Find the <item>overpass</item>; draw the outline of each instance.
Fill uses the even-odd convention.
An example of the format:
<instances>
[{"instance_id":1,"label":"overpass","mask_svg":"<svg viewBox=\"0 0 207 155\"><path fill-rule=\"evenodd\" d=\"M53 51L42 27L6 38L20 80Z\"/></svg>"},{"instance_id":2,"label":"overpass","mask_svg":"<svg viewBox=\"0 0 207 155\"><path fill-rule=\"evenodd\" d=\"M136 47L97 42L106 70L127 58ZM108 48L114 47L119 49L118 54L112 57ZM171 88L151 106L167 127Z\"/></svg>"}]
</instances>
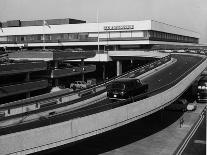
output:
<instances>
[{"instance_id":1,"label":"overpass","mask_svg":"<svg viewBox=\"0 0 207 155\"><path fill-rule=\"evenodd\" d=\"M175 101L191 84L201 73L207 67L207 61L205 56L182 54L173 54L171 59L162 64L162 65L142 74L143 68L130 72L127 76L139 77L143 81L149 84L149 92L147 93L148 97L140 100L140 96L135 97L133 103L129 98L129 100L111 103L106 97L106 93L97 94L92 98L97 98L92 104L76 108L70 109L67 111L58 111L58 108L52 109L47 109L47 116L41 117L44 112L43 110L37 114L31 112L30 114L18 116L25 119L21 123L17 123L13 125L9 125L5 127L1 126L0 131L1 136L0 141L1 146L0 151L3 154L16 154L20 153L25 154L36 152L52 148L83 139L92 136L108 131L126 124L156 112ZM15 119L18 120L16 115L7 120L1 119L1 125L5 123L11 122ZM77 104L82 103L87 104L91 102L90 98L86 99L75 103ZM28 118L37 116L38 114L39 119L34 121ZM148 68L152 67L156 64L149 64ZM3 109L2 105L0 108Z\"/></svg>"}]
</instances>

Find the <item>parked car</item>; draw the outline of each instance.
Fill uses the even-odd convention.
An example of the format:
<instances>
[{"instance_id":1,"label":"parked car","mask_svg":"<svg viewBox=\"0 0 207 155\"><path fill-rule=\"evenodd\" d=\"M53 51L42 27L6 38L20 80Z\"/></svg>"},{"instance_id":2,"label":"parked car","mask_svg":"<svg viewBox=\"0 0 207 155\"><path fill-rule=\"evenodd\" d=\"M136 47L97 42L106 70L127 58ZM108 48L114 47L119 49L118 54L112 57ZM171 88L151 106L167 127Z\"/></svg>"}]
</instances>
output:
<instances>
[{"instance_id":1,"label":"parked car","mask_svg":"<svg viewBox=\"0 0 207 155\"><path fill-rule=\"evenodd\" d=\"M198 82L197 91L197 102L200 103L207 103L207 76L203 76L203 78L202 76Z\"/></svg>"},{"instance_id":2,"label":"parked car","mask_svg":"<svg viewBox=\"0 0 207 155\"><path fill-rule=\"evenodd\" d=\"M90 84L89 84L84 81L76 81L70 84L70 88L72 88L74 90L78 89L82 89L86 88L90 86Z\"/></svg>"},{"instance_id":3,"label":"parked car","mask_svg":"<svg viewBox=\"0 0 207 155\"><path fill-rule=\"evenodd\" d=\"M173 103L172 103L164 109L167 109L165 110L179 111L184 111L182 112L187 111L188 101L185 99L178 99L178 100Z\"/></svg>"},{"instance_id":4,"label":"parked car","mask_svg":"<svg viewBox=\"0 0 207 155\"><path fill-rule=\"evenodd\" d=\"M191 103L187 105L187 109L188 111L192 111L197 109L197 105L195 103Z\"/></svg>"},{"instance_id":5,"label":"parked car","mask_svg":"<svg viewBox=\"0 0 207 155\"><path fill-rule=\"evenodd\" d=\"M107 95L109 99L114 100L124 100L130 98L132 98L136 96L147 92L148 90L148 84L143 84L139 79L133 78L123 78L116 80L107 85Z\"/></svg>"},{"instance_id":6,"label":"parked car","mask_svg":"<svg viewBox=\"0 0 207 155\"><path fill-rule=\"evenodd\" d=\"M54 86L56 87L51 87L53 88L49 91L52 92L50 93L60 91L64 89L64 87L60 86Z\"/></svg>"}]
</instances>

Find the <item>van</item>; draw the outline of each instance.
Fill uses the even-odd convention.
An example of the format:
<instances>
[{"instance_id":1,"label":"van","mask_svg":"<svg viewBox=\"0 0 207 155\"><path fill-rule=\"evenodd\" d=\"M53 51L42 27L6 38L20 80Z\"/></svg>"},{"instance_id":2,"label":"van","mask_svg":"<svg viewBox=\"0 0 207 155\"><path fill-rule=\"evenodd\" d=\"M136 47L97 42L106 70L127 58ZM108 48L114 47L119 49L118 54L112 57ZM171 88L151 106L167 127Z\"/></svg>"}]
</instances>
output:
<instances>
[{"instance_id":1,"label":"van","mask_svg":"<svg viewBox=\"0 0 207 155\"><path fill-rule=\"evenodd\" d=\"M139 79L133 78L122 78L117 80L116 80L107 85L107 97L112 100L124 100L129 98L133 98L133 97L147 92L148 90L148 84L143 84Z\"/></svg>"}]
</instances>

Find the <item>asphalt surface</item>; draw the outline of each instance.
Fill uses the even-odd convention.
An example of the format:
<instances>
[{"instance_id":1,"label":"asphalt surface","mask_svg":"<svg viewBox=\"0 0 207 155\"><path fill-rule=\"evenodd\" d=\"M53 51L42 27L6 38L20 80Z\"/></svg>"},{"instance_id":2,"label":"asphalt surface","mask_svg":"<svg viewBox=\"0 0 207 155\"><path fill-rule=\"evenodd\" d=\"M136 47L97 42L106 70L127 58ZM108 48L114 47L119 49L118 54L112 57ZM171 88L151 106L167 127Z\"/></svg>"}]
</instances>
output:
<instances>
[{"instance_id":1,"label":"asphalt surface","mask_svg":"<svg viewBox=\"0 0 207 155\"><path fill-rule=\"evenodd\" d=\"M149 84L149 91L151 91L159 88L163 86L164 85L168 84L174 80L179 77L185 72L191 68L203 58L197 57L186 55L172 55L173 58L177 59L177 62L167 67L152 75L143 79L142 81Z\"/></svg>"}]
</instances>

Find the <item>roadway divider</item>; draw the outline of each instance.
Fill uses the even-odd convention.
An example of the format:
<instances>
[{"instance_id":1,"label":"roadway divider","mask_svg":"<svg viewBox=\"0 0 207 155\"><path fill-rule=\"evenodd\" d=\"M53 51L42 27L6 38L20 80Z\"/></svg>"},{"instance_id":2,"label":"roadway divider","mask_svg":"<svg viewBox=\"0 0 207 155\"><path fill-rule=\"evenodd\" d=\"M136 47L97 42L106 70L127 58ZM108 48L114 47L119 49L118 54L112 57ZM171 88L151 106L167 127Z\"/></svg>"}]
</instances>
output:
<instances>
[{"instance_id":1,"label":"roadway divider","mask_svg":"<svg viewBox=\"0 0 207 155\"><path fill-rule=\"evenodd\" d=\"M70 92L69 89L65 89L57 92L45 94L18 101L13 102L0 105L0 112L5 114L0 116L8 116L21 115L24 113L28 115L28 114L33 113L37 113L41 111L53 109L76 103L94 97L103 93L106 91L106 85L113 81L114 80L125 77L129 77L131 78L136 77L149 71L161 65L166 63L171 60L171 55L167 55L169 56L164 57L146 65L135 69L125 73L121 75L114 78L112 78L97 85L81 90ZM51 100L51 106L49 103ZM3 117L6 118L10 118L8 117ZM2 118L0 118L1 122Z\"/></svg>"}]
</instances>

